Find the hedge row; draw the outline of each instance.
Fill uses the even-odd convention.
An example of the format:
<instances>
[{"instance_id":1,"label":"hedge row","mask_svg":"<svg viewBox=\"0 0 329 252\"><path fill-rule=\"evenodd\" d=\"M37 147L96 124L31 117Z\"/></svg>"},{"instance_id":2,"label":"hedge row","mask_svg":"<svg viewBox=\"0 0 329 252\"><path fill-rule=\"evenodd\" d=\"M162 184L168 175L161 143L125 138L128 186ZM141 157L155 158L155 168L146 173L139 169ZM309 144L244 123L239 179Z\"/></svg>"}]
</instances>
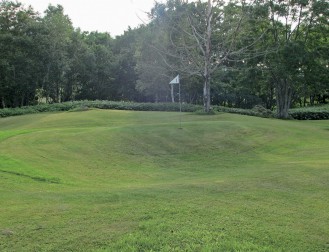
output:
<instances>
[{"instance_id":1,"label":"hedge row","mask_svg":"<svg viewBox=\"0 0 329 252\"><path fill-rule=\"evenodd\" d=\"M216 111L222 112L239 114L244 115L262 117L267 118L271 118L275 117L275 115L271 110L267 110L267 109L261 106L256 106L252 109L247 109L231 108L219 106L214 106L213 110L214 109Z\"/></svg>"},{"instance_id":2,"label":"hedge row","mask_svg":"<svg viewBox=\"0 0 329 252\"><path fill-rule=\"evenodd\" d=\"M180 107L178 103L143 103L125 102L121 102L101 101L89 101L86 105L93 108L106 109L124 110L145 111L180 111ZM185 112L194 112L202 108L202 107L198 105L188 104L182 104L182 111Z\"/></svg>"},{"instance_id":3,"label":"hedge row","mask_svg":"<svg viewBox=\"0 0 329 252\"><path fill-rule=\"evenodd\" d=\"M329 104L324 106L310 107L306 108L290 109L289 114L292 119L301 120L328 120L329 118ZM252 109L240 109L236 108L218 107L213 107L218 111L230 113L235 113L245 115L270 118L275 117L276 117L275 112L268 110L265 108L261 106L256 106Z\"/></svg>"},{"instance_id":4,"label":"hedge row","mask_svg":"<svg viewBox=\"0 0 329 252\"><path fill-rule=\"evenodd\" d=\"M0 117L6 117L20 115L37 113L44 112L67 111L85 110L89 108L109 109L120 110L125 110L148 111L179 111L180 109L179 104L175 103L142 103L124 102L102 101L76 101L72 102L68 102L51 104L46 104L16 108L10 108L0 109ZM182 104L182 112L194 112L198 110L202 109L202 107L197 105L187 104Z\"/></svg>"},{"instance_id":5,"label":"hedge row","mask_svg":"<svg viewBox=\"0 0 329 252\"><path fill-rule=\"evenodd\" d=\"M329 105L324 105L326 106L311 107L305 108L291 109L289 113L292 118L299 120L328 120L329 118Z\"/></svg>"},{"instance_id":6,"label":"hedge row","mask_svg":"<svg viewBox=\"0 0 329 252\"><path fill-rule=\"evenodd\" d=\"M289 112L290 116L294 118L294 119L301 120L328 120L329 118L329 112Z\"/></svg>"},{"instance_id":7,"label":"hedge row","mask_svg":"<svg viewBox=\"0 0 329 252\"><path fill-rule=\"evenodd\" d=\"M179 111L180 109L179 104L175 103L144 103L124 102L102 101L97 100L95 101L79 101L50 104L45 104L25 107L17 108L10 108L0 109L0 117L4 117L37 113L44 112L67 111L71 111L86 110L90 108L124 110L147 111ZM293 119L304 120L329 120L329 105L325 106L308 108L292 109L289 114ZM268 110L261 106L256 106L252 109L246 109L232 108L217 106L213 106L213 112L219 112L234 113L238 114L268 118L275 117L275 115L272 111ZM182 104L182 112L191 112L202 111L203 107L199 105L187 104Z\"/></svg>"}]
</instances>

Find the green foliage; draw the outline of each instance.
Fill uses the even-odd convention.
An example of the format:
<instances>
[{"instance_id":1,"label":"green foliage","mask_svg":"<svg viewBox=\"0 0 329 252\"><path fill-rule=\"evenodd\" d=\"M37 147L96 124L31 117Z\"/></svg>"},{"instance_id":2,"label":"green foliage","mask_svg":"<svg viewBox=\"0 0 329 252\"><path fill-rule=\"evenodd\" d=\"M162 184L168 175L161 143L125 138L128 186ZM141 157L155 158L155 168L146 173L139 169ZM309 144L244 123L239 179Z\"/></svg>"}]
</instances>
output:
<instances>
[{"instance_id":1,"label":"green foliage","mask_svg":"<svg viewBox=\"0 0 329 252\"><path fill-rule=\"evenodd\" d=\"M34 100L34 96L37 84L35 80L39 77L38 71L39 71L40 62L38 56L39 49L38 44L38 39L34 35L38 26L36 14L31 8L24 9L21 3L8 1L1 1L0 4L0 95L1 107L14 107L29 104Z\"/></svg>"},{"instance_id":2,"label":"green foliage","mask_svg":"<svg viewBox=\"0 0 329 252\"><path fill-rule=\"evenodd\" d=\"M176 89L172 95L168 82L179 73L181 77L181 98L184 103L203 104L203 100L211 101L212 105L226 106L236 108L235 113L241 108L250 109L259 104L271 110L277 109L279 117L288 117L290 107L326 104L329 97L328 82L329 76L328 59L329 55L328 2L324 0L314 1L256 1L249 5L242 1L232 2L214 2L194 1L190 2L169 0L164 3L156 3L150 14L151 22L136 29L128 29L123 35L112 38L109 33L86 32L74 28L63 7L50 5L42 16L35 12L32 7L27 7L18 2L4 0L0 1L0 108L22 107L42 103L56 103L80 100L102 100L140 102L168 102L172 96L177 99ZM1 116L26 113L35 112L30 107L11 111L3 110ZM266 117L266 111L240 110L245 114L259 114ZM112 105L121 109L134 109L135 105L118 104ZM57 109L70 110L69 105L65 104ZM143 110L152 109L147 105L137 105ZM56 108L40 107L41 111L49 111ZM174 110L168 105L160 105L165 109ZM211 35L206 33L212 29ZM211 6L211 12L206 11Z\"/></svg>"},{"instance_id":3,"label":"green foliage","mask_svg":"<svg viewBox=\"0 0 329 252\"><path fill-rule=\"evenodd\" d=\"M81 101L46 104L16 108L12 108L0 109L0 117L5 117L38 113L45 112L68 111L75 112L82 111L86 111L93 108L101 109L143 111L180 111L179 103L142 103L126 102L104 101L97 100L95 101ZM218 106L213 106L212 109L209 113L205 113L201 105L197 105L182 103L182 112L194 112L199 115L213 115L217 112L221 112L268 118L272 118L276 116L272 111L258 105L251 109L243 109ZM313 107L294 109L290 111L291 118L301 120L327 120L329 111L328 106L319 106L317 107Z\"/></svg>"},{"instance_id":4,"label":"green foliage","mask_svg":"<svg viewBox=\"0 0 329 252\"><path fill-rule=\"evenodd\" d=\"M101 101L98 100L94 101L82 101L68 102L49 104L45 104L32 106L28 106L19 108L12 108L0 109L0 117L4 117L21 115L37 113L44 112L67 111L82 111L87 110L90 108L120 110L149 111L179 111L180 107L178 103L143 103L125 102L105 101ZM201 106L190 104L182 104L182 111L187 112L193 112L197 110L200 110Z\"/></svg>"},{"instance_id":5,"label":"green foliage","mask_svg":"<svg viewBox=\"0 0 329 252\"><path fill-rule=\"evenodd\" d=\"M204 109L200 110L195 111L195 114L198 115L214 115L218 114L215 112L218 112L212 109L209 111L208 112L204 111Z\"/></svg>"},{"instance_id":6,"label":"green foliage","mask_svg":"<svg viewBox=\"0 0 329 252\"><path fill-rule=\"evenodd\" d=\"M231 113L244 115L261 117L268 118L270 118L275 117L274 113L271 111L259 105L258 105L251 109L246 109L232 108L220 106L214 106L214 110L221 112Z\"/></svg>"},{"instance_id":7,"label":"green foliage","mask_svg":"<svg viewBox=\"0 0 329 252\"><path fill-rule=\"evenodd\" d=\"M289 114L292 118L300 120L329 120L329 107L327 104L327 106L307 107L295 109L290 110Z\"/></svg>"}]
</instances>

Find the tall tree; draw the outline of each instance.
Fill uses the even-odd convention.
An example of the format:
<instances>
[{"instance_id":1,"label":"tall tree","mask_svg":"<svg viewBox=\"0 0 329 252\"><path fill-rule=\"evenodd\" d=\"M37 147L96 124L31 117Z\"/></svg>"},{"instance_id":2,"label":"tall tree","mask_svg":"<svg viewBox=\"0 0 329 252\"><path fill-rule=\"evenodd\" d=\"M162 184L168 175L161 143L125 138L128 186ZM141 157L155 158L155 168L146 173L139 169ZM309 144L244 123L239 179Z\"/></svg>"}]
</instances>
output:
<instances>
[{"instance_id":1,"label":"tall tree","mask_svg":"<svg viewBox=\"0 0 329 252\"><path fill-rule=\"evenodd\" d=\"M160 5L154 7L158 7L153 10L153 19L166 19L166 26L162 27L169 36L170 45L166 48L159 46L159 50L168 66L177 71L199 76L203 78L203 99L204 109L207 113L210 109L211 99L211 77L217 69L225 65L228 61L237 60L243 60L244 54L249 49L249 45L240 43L241 35L248 17L246 13L250 10L244 1L238 2L210 1L204 2L200 0L188 3L188 1L168 0L165 8L158 8L162 6ZM249 42L254 44L254 41Z\"/></svg>"},{"instance_id":2,"label":"tall tree","mask_svg":"<svg viewBox=\"0 0 329 252\"><path fill-rule=\"evenodd\" d=\"M116 99L121 100L140 100L140 95L136 89L137 81L138 78L136 69L137 59L137 51L139 40L143 33L143 29L134 29L128 28L128 30L124 32L124 34L115 38L113 50L115 57L115 68L114 75L117 94Z\"/></svg>"},{"instance_id":3,"label":"tall tree","mask_svg":"<svg viewBox=\"0 0 329 252\"><path fill-rule=\"evenodd\" d=\"M66 75L70 67L70 61L68 57L68 50L72 35L73 27L71 22L68 16L64 14L64 8L60 5L55 6L49 5L47 10L45 11L45 15L42 21L44 26L45 31L43 40L44 52L43 50L44 60L44 73L45 73L42 87L44 92L44 95L48 101L57 102L61 102L63 98L64 87L67 83Z\"/></svg>"},{"instance_id":4,"label":"tall tree","mask_svg":"<svg viewBox=\"0 0 329 252\"><path fill-rule=\"evenodd\" d=\"M115 99L117 93L114 80L115 59L113 53L113 42L111 36L106 33L91 32L82 34L78 37L81 39L78 52L74 52L77 48L72 48L75 56L74 64L71 69L70 74L74 79L75 77L77 83L76 88L76 99L88 99L92 100L99 99Z\"/></svg>"},{"instance_id":5,"label":"tall tree","mask_svg":"<svg viewBox=\"0 0 329 252\"><path fill-rule=\"evenodd\" d=\"M302 72L304 64L310 60L310 52L308 52L307 45L313 37L309 34L314 28L319 17L323 15L317 5L321 5L324 10L328 9L328 5L325 1L309 0L288 1L270 0L265 2L265 6L269 12L269 21L271 36L267 41L267 45L276 48L276 52L268 54L264 60L263 63L268 70L271 76L271 80L275 83L276 94L277 112L278 118L289 118L288 112L293 100L304 81L305 73ZM314 65L314 60L311 65ZM314 46L313 49L317 50Z\"/></svg>"},{"instance_id":6,"label":"tall tree","mask_svg":"<svg viewBox=\"0 0 329 252\"><path fill-rule=\"evenodd\" d=\"M168 40L162 32L158 27L160 20L154 20L156 21L141 29L139 29L143 31L139 44L138 50L136 51L137 61L136 69L138 74L138 79L136 87L138 91L142 93L146 96L148 100L157 102L161 102L168 101L170 96L169 80L177 73L173 73L173 71L167 67L163 60L164 56L159 54L158 49L157 51L156 46L160 44L165 47L166 42L168 45ZM174 99L174 96L171 97Z\"/></svg>"},{"instance_id":7,"label":"tall tree","mask_svg":"<svg viewBox=\"0 0 329 252\"><path fill-rule=\"evenodd\" d=\"M329 32L329 2L321 0L323 1L315 1L312 5L312 25L302 28L306 36L304 37L305 45L305 53L303 59L302 66L300 70L302 74L302 80L303 80L299 95L303 98L303 105L305 106L308 97L312 106L317 98L319 103L325 103L327 98L329 98Z\"/></svg>"},{"instance_id":8,"label":"tall tree","mask_svg":"<svg viewBox=\"0 0 329 252\"><path fill-rule=\"evenodd\" d=\"M37 31L37 15L31 7L26 8L19 3L10 1L1 1L0 4L0 94L0 98L2 107L10 106L11 107L28 105L34 102L35 91L37 84L38 65L37 60L39 46L34 36Z\"/></svg>"}]
</instances>

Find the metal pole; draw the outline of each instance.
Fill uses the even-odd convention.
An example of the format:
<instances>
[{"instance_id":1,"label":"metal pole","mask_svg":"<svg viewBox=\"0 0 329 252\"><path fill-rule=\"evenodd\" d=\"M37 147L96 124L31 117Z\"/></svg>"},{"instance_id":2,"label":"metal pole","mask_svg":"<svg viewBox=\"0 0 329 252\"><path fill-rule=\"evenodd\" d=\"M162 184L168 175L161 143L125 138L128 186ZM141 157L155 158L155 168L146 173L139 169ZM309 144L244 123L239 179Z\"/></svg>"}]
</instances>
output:
<instances>
[{"instance_id":1,"label":"metal pole","mask_svg":"<svg viewBox=\"0 0 329 252\"><path fill-rule=\"evenodd\" d=\"M181 91L180 80L179 83L179 98L180 112L180 130L182 127L181 123L182 125L182 117L181 119L182 115L182 110L181 95Z\"/></svg>"}]
</instances>

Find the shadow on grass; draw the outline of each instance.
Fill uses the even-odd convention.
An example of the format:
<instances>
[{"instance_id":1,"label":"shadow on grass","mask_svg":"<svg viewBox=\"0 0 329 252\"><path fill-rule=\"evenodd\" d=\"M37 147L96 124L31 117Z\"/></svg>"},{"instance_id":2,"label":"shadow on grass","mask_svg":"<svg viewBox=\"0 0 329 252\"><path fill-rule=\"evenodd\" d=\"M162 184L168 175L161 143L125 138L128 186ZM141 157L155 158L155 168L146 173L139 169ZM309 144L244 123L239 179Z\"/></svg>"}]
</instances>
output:
<instances>
[{"instance_id":1,"label":"shadow on grass","mask_svg":"<svg viewBox=\"0 0 329 252\"><path fill-rule=\"evenodd\" d=\"M58 178L47 178L36 176L32 176L24 174L17 172L10 171L0 170L0 172L23 177L31 179L36 181L50 183L56 184L60 184L60 179Z\"/></svg>"}]
</instances>

